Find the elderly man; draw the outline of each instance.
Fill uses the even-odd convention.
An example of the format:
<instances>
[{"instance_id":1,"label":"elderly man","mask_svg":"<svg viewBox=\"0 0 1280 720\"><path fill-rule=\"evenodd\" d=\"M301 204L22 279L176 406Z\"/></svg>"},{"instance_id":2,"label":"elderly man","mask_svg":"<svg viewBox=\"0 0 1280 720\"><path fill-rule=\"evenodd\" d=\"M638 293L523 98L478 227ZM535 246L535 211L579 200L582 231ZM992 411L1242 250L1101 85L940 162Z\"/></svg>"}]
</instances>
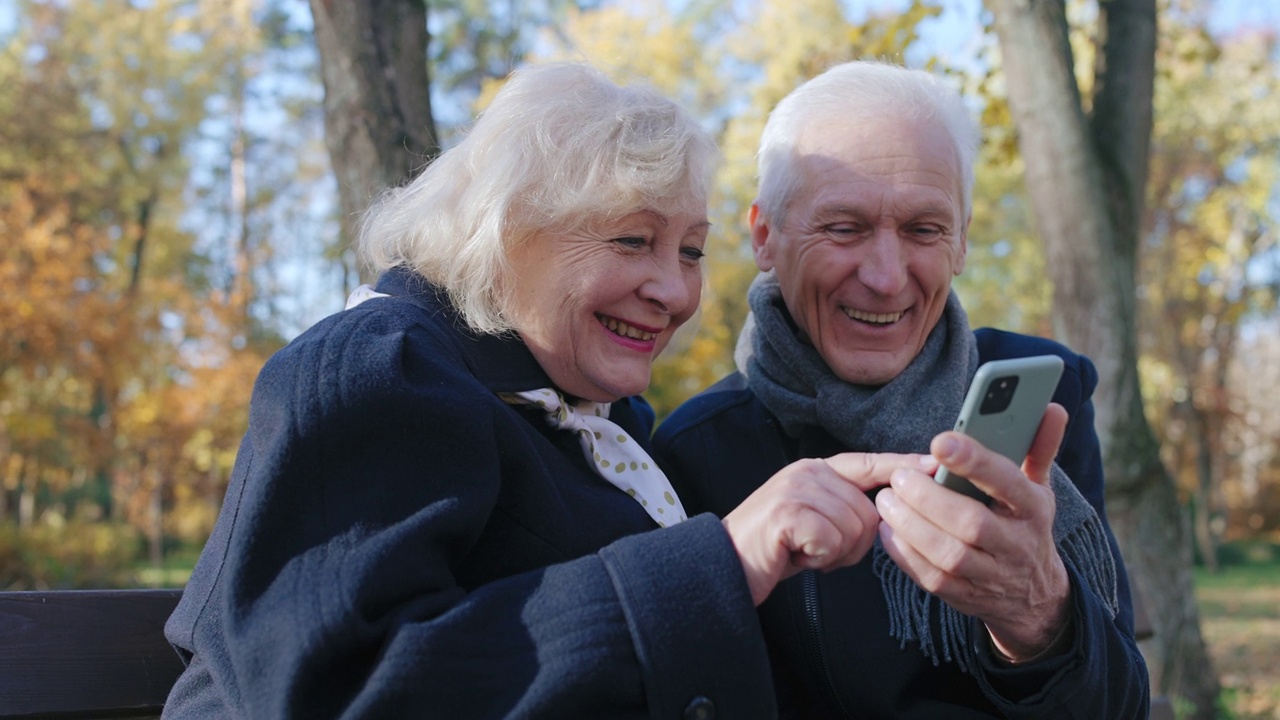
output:
<instances>
[{"instance_id":1,"label":"elderly man","mask_svg":"<svg viewBox=\"0 0 1280 720\"><path fill-rule=\"evenodd\" d=\"M821 574L805 546L784 544L799 573L772 589L758 609L771 656L780 716L800 718L1147 717L1147 670L1135 644L1127 580L1103 511L1103 475L1090 398L1098 377L1090 361L1049 340L984 329L973 333L950 281L965 265L977 130L959 95L928 73L871 61L839 65L793 91L772 113L761 140L759 195L749 214L753 252L761 273L748 293L751 313L735 357L739 371L683 405L660 427L654 443L688 512L713 511L732 525L736 509L777 471L793 461L852 452L920 454L919 469L898 468L887 483L871 479L853 485L873 496L879 524L875 547L858 563ZM990 359L1058 354L1066 368L1031 450L1021 467L950 431L976 368ZM988 506L936 484L931 477L939 465L970 479L993 500Z\"/></svg>"}]
</instances>

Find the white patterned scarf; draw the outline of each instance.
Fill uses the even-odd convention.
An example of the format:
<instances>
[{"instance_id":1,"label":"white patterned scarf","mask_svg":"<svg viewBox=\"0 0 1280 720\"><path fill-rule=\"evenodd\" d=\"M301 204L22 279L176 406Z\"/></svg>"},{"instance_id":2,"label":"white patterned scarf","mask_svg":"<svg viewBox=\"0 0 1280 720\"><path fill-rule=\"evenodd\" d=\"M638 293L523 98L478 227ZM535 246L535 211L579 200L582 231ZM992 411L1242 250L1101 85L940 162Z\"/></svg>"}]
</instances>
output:
<instances>
[{"instance_id":1,"label":"white patterned scarf","mask_svg":"<svg viewBox=\"0 0 1280 720\"><path fill-rule=\"evenodd\" d=\"M563 394L551 387L518 393L500 393L499 397L510 404L528 404L537 406L545 412L547 423L553 427L576 433L587 461L600 476L632 497L661 528L687 520L684 508L669 480L645 450L622 428L608 419L611 404L581 400L573 404L569 403Z\"/></svg>"}]
</instances>

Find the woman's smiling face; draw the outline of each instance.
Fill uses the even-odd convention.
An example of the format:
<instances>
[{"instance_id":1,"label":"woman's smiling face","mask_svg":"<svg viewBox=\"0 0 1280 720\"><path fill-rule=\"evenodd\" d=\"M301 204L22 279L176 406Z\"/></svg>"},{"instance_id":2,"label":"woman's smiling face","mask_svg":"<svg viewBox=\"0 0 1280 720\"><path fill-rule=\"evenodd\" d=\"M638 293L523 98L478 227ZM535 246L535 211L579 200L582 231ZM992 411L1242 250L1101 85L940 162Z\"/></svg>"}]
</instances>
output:
<instances>
[{"instance_id":1,"label":"woman's smiling face","mask_svg":"<svg viewBox=\"0 0 1280 720\"><path fill-rule=\"evenodd\" d=\"M572 396L607 403L647 389L653 360L666 346L677 328L693 316L699 302L702 282L701 259L709 225L704 212L666 215L643 210L623 217L599 221L569 232L547 231L536 233L512 249L509 257L512 281L507 300L513 326L557 388Z\"/></svg>"}]
</instances>

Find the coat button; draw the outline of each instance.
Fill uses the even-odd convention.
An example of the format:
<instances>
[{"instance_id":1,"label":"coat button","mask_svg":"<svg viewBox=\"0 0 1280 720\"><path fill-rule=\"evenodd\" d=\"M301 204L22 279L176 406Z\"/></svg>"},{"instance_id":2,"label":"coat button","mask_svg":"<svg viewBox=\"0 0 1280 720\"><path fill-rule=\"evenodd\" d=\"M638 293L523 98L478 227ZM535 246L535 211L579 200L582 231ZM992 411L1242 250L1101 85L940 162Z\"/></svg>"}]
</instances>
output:
<instances>
[{"instance_id":1,"label":"coat button","mask_svg":"<svg viewBox=\"0 0 1280 720\"><path fill-rule=\"evenodd\" d=\"M684 720L713 720L715 717L715 707L713 702L708 698L704 696L696 696L687 706L684 711Z\"/></svg>"}]
</instances>

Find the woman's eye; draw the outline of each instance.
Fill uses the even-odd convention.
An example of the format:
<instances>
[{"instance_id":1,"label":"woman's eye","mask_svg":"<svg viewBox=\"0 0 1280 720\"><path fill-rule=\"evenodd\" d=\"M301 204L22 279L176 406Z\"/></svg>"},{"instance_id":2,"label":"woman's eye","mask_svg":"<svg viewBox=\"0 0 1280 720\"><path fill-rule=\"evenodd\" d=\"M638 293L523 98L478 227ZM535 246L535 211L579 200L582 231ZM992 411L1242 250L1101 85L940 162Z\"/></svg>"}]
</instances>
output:
<instances>
[{"instance_id":1,"label":"woman's eye","mask_svg":"<svg viewBox=\"0 0 1280 720\"><path fill-rule=\"evenodd\" d=\"M625 247L637 249L644 247L647 242L645 238L637 236L626 236L615 238L613 241Z\"/></svg>"},{"instance_id":2,"label":"woman's eye","mask_svg":"<svg viewBox=\"0 0 1280 720\"><path fill-rule=\"evenodd\" d=\"M694 262L698 262L705 256L705 252L701 249L696 247L686 247L681 249L681 254L684 259Z\"/></svg>"}]
</instances>

